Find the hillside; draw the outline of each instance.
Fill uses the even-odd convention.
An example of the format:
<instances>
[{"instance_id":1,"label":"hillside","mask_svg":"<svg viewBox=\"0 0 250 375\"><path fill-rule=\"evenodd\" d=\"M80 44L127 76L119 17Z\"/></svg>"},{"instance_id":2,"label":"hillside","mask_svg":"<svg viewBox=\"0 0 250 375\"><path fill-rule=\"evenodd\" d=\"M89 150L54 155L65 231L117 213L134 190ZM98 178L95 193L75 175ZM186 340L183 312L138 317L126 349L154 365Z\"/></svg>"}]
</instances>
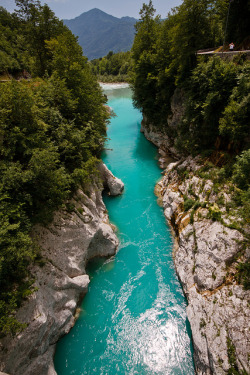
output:
<instances>
[{"instance_id":1,"label":"hillside","mask_svg":"<svg viewBox=\"0 0 250 375\"><path fill-rule=\"evenodd\" d=\"M225 1L208 2L204 0L184 0L181 6L160 23L150 0L149 5L143 5L131 53L133 61L131 80L134 104L143 112L142 133L159 148L160 162L165 169L163 178L157 185L155 191L164 210L164 214L175 235L175 244L173 254L176 271L187 298L187 316L191 327L194 352L194 361L197 375L249 375L249 324L250 272L249 233L250 179L249 120L250 116L249 95L250 84L249 79L250 65L245 52L238 53L231 61L227 52L222 56L196 56L196 50L224 44L228 46L232 39L239 46L250 37L245 26L250 15L245 0L236 0L225 7ZM175 157L175 162L169 164L169 156ZM228 25L226 32L222 32L227 21Z\"/></svg>"},{"instance_id":2,"label":"hillside","mask_svg":"<svg viewBox=\"0 0 250 375\"><path fill-rule=\"evenodd\" d=\"M79 37L78 41L83 49L84 55L88 57L90 60L104 56L110 51L117 52L130 50L132 46L134 37L134 26L136 19L129 17L118 18L107 14L96 8L82 14L74 19L68 20L64 20L64 24L77 36Z\"/></svg>"},{"instance_id":3,"label":"hillside","mask_svg":"<svg viewBox=\"0 0 250 375\"><path fill-rule=\"evenodd\" d=\"M38 247L30 234L34 225L40 224L47 225L53 220L54 212L63 207L67 209L66 201L70 199L79 188L88 185L93 173L97 173L97 157L100 157L106 134L106 123L109 115L104 105L106 101L96 79L92 74L86 58L82 56L82 50L73 34L53 13L48 6L30 2L27 9L21 8L22 12L18 15L8 13L5 9L0 7L0 29L2 37L0 43L0 72L5 78L1 83L0 100L0 233L0 337L18 332L24 327L15 316L15 312L25 298L33 292L33 277L29 268L41 259ZM17 76L30 79L8 79Z\"/></svg>"}]
</instances>

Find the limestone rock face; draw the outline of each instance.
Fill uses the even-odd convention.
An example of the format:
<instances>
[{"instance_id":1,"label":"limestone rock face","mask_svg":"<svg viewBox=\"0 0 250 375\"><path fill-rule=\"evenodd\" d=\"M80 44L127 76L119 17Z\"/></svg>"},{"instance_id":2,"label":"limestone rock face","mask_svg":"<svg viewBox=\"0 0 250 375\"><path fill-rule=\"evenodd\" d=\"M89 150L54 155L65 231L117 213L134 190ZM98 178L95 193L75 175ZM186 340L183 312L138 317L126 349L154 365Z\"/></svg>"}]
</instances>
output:
<instances>
[{"instance_id":1,"label":"limestone rock face","mask_svg":"<svg viewBox=\"0 0 250 375\"><path fill-rule=\"evenodd\" d=\"M143 115L143 119L141 125L141 133L143 133L146 138L156 146L158 147L159 156L158 161L159 159L159 164L162 169L165 169L168 165L168 164L172 162L177 158L181 158L181 156L174 146L173 143L167 135L159 133L157 129L151 124L148 121L145 115Z\"/></svg>"},{"instance_id":2,"label":"limestone rock face","mask_svg":"<svg viewBox=\"0 0 250 375\"><path fill-rule=\"evenodd\" d=\"M185 111L185 108L183 104L185 100L184 93L184 91L182 89L178 88L176 88L172 97L171 102L171 114L168 119L168 125L173 128L177 127L180 122Z\"/></svg>"},{"instance_id":3,"label":"limestone rock face","mask_svg":"<svg viewBox=\"0 0 250 375\"><path fill-rule=\"evenodd\" d=\"M231 222L223 205L217 206L218 196L211 180L204 180L197 176L196 172L200 167L198 160L190 157L185 160L169 164L156 190L160 196L165 215L175 232L176 238L176 244L174 252L175 267L188 301L187 314L191 327L193 339L195 364L198 375L225 375L232 366L232 358L230 358L230 347L235 353L235 366L241 371L250 372L249 363L249 323L250 311L249 306L250 292L243 289L242 285L238 285L236 276L237 268L237 262L247 256L247 251L244 247L244 234L226 224ZM196 208L184 209L184 197L198 203ZM225 201L230 199L225 187L220 193ZM211 212L215 212L220 220L211 220ZM185 177L181 174L185 171Z\"/></svg>"},{"instance_id":4,"label":"limestone rock face","mask_svg":"<svg viewBox=\"0 0 250 375\"><path fill-rule=\"evenodd\" d=\"M230 187L224 186L218 194L212 180L200 178L198 172L201 167L199 163L199 157L194 158L190 157L184 159L175 149L170 139L152 126L144 115L141 130L147 138L159 148L159 159L160 165L164 170L164 176L155 189L159 201L163 207L165 216L174 231L175 236L174 261L177 273L188 301L187 314L191 326L194 349L194 358L197 375L226 375L231 367L243 374L250 373L249 355L250 351L249 335L250 299L250 292L243 289L242 285L238 285L236 275L238 262L250 258L250 250L244 247L244 234L233 228L235 219L227 214L225 204L230 201ZM180 120L183 112L183 100L181 92L176 92L171 102L172 116L168 118L168 127L175 127ZM184 207L185 199L193 202L191 208ZM179 161L170 161L168 156L172 156ZM245 228L245 233L249 232L249 228ZM219 204L218 197L223 203Z\"/></svg>"},{"instance_id":5,"label":"limestone rock face","mask_svg":"<svg viewBox=\"0 0 250 375\"><path fill-rule=\"evenodd\" d=\"M97 256L107 256L114 255L118 246L118 240L110 224L102 198L100 185L93 183L88 194L78 191L75 197L70 203L72 208L70 212L65 210L56 213L52 225L48 228L37 226L32 234L41 248L42 263L34 266L31 271L34 276L37 289L22 306L18 311L17 318L22 322L27 324L27 328L14 338L5 337L0 340L0 371L4 371L11 375L56 375L53 363L53 357L56 343L61 336L69 332L75 321L75 316L79 300L87 293L89 278L85 270L88 260ZM112 194L120 193L118 185L122 186L121 182L115 185ZM107 174L107 168L103 168Z\"/></svg>"},{"instance_id":6,"label":"limestone rock face","mask_svg":"<svg viewBox=\"0 0 250 375\"><path fill-rule=\"evenodd\" d=\"M181 154L178 152L174 146L174 142L165 134L159 132L159 129L155 127L150 123L145 115L143 115L143 119L141 125L141 131L147 139L159 148L159 155L160 153L159 161L160 167L164 169L171 161L171 157L176 158L181 158ZM180 122L184 113L185 108L183 104L184 102L184 92L180 89L176 89L173 96L171 100L171 115L168 117L167 122L169 128L176 128Z\"/></svg>"},{"instance_id":7,"label":"limestone rock face","mask_svg":"<svg viewBox=\"0 0 250 375\"><path fill-rule=\"evenodd\" d=\"M104 163L100 163L99 166L99 170L103 181L104 187L105 188L107 188L110 194L110 195L114 196L122 194L122 193L124 189L124 184L121 180L114 176Z\"/></svg>"},{"instance_id":8,"label":"limestone rock face","mask_svg":"<svg viewBox=\"0 0 250 375\"><path fill-rule=\"evenodd\" d=\"M144 117L141 130L147 139L159 147L160 165L164 170L164 176L155 189L159 201L163 207L165 216L174 231L175 236L174 261L177 273L188 301L187 314L191 326L194 349L194 358L197 375L226 375L232 366L242 373L250 373L249 355L250 349L249 339L250 293L243 289L242 285L238 285L236 275L238 262L250 258L250 251L244 247L244 234L233 228L235 218L228 216L224 205L230 201L230 190L226 185L217 193L212 180L200 178L198 172L201 167L199 163L199 157L183 159L176 151L170 139L165 135L158 132ZM172 108L172 115L168 120L168 125L175 128L182 115L182 93L180 92L174 96L171 104ZM184 209L185 198L191 200L198 205ZM169 155L173 156L176 160L172 162L168 159ZM219 206L218 195L223 202ZM250 229L245 228L245 234Z\"/></svg>"}]
</instances>

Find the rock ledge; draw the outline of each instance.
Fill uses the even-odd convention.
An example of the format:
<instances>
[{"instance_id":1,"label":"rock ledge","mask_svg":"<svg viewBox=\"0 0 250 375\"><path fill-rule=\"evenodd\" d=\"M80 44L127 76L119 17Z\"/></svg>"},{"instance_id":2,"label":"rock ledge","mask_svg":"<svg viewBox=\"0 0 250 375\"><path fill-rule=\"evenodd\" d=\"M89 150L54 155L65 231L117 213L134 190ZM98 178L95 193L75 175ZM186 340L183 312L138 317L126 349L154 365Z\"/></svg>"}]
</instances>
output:
<instances>
[{"instance_id":1,"label":"rock ledge","mask_svg":"<svg viewBox=\"0 0 250 375\"><path fill-rule=\"evenodd\" d=\"M163 178L157 185L155 190L163 207L165 216L173 230L175 236L174 261L177 273L188 301L187 314L191 326L194 349L194 357L196 370L198 375L226 375L232 366L241 374L250 374L249 358L250 346L249 341L250 293L238 284L235 277L237 260L247 255L248 250L244 250L244 235L239 231L224 225L222 221L211 220L208 209L219 210L216 202L218 198L211 180L205 181L197 176L197 171L200 167L198 158L194 159L190 157L169 164L165 170ZM152 138L150 128L143 130L149 140L164 149L168 146L161 137L153 132ZM184 210L184 197L198 202L198 208L192 208ZM228 201L229 197L226 191L221 191L224 201ZM225 222L230 222L222 208L221 214ZM174 150L169 150L173 156ZM185 170L185 177L181 176Z\"/></svg>"},{"instance_id":2,"label":"rock ledge","mask_svg":"<svg viewBox=\"0 0 250 375\"><path fill-rule=\"evenodd\" d=\"M55 214L53 224L48 229L37 225L32 234L41 248L42 263L34 266L31 271L34 276L37 289L22 306L17 313L17 318L22 322L27 324L27 328L14 338L8 336L0 339L0 371L4 371L11 375L56 375L53 362L53 358L56 344L60 337L69 332L74 324L78 303L88 291L89 278L85 270L88 260L97 256L110 256L115 254L118 246L118 240L111 227L101 195L103 187L94 181L87 195L80 189L69 204L74 208L70 211L60 211ZM105 175L105 181L114 195L121 193L124 185L120 180L115 178L105 165L101 165Z\"/></svg>"}]
</instances>

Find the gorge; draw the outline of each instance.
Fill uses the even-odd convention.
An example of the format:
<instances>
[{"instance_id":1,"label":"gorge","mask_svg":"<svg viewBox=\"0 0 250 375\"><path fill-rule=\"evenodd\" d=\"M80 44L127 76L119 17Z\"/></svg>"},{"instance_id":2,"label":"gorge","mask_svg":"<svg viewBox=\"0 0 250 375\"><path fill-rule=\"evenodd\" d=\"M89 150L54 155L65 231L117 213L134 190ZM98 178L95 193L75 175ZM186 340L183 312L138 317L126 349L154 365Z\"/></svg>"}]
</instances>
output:
<instances>
[{"instance_id":1,"label":"gorge","mask_svg":"<svg viewBox=\"0 0 250 375\"><path fill-rule=\"evenodd\" d=\"M242 48L249 49L249 6L245 0L229 1L185 0L162 21L156 15L152 1L142 6L131 51L116 54L111 51L105 57L89 62L71 31L54 14L47 5L34 0L16 1L18 9L13 15L0 6L0 24L2 32L0 51L0 270L0 374L17 375L147 374L246 375L250 373L249 321L250 255L249 246L250 178L249 122L250 112L250 64ZM223 50L223 59L196 54L198 50L218 45L218 51L233 40L238 53L230 62ZM109 104L98 82L123 82L128 80L132 86L133 98L127 85L105 86ZM117 34L113 28L106 37L99 29L97 35L109 42ZM116 20L109 16L108 25ZM122 21L133 23L127 16Z\"/></svg>"},{"instance_id":2,"label":"gorge","mask_svg":"<svg viewBox=\"0 0 250 375\"><path fill-rule=\"evenodd\" d=\"M73 329L58 343L55 359L56 368L58 375L95 373L100 374L166 374L194 374L190 338L190 332L186 316L186 303L174 269L172 254L173 241L169 230L166 226L162 211L157 204L154 194L154 186L161 173L156 160L157 149L146 140L139 130L141 115L132 105L130 89L126 88L108 91L109 104L118 117L113 118L108 130L109 142L103 158L108 167L123 180L125 187L124 194L117 198L107 197L105 201L112 222L117 226L120 246L116 256L92 268L89 292L82 302L80 317Z\"/></svg>"}]
</instances>

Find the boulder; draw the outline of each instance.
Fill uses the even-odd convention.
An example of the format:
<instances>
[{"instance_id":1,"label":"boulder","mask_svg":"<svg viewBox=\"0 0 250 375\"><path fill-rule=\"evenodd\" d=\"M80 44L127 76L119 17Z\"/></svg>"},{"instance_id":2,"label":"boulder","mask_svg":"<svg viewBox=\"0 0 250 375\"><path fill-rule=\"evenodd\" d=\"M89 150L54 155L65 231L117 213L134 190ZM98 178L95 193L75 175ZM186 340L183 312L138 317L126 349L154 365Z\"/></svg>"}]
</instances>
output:
<instances>
[{"instance_id":1,"label":"boulder","mask_svg":"<svg viewBox=\"0 0 250 375\"><path fill-rule=\"evenodd\" d=\"M112 173L107 167L104 163L100 163L98 168L100 172L104 187L105 188L107 189L110 195L115 196L122 194L122 193L124 189L124 184L119 178L115 177Z\"/></svg>"}]
</instances>

